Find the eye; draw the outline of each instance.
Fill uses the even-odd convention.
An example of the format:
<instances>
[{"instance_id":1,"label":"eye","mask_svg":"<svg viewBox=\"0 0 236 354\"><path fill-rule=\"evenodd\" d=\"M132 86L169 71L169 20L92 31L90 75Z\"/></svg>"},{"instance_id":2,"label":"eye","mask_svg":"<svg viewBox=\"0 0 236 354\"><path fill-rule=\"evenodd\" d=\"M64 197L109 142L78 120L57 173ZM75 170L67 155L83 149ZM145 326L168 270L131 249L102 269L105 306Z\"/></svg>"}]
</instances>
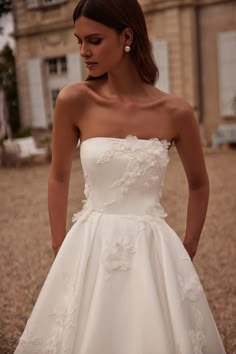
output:
<instances>
[{"instance_id":1,"label":"eye","mask_svg":"<svg viewBox=\"0 0 236 354\"><path fill-rule=\"evenodd\" d=\"M90 44L95 45L99 45L102 41L103 40L99 38L97 39L90 39ZM78 40L77 43L78 45L82 45L82 42Z\"/></svg>"},{"instance_id":2,"label":"eye","mask_svg":"<svg viewBox=\"0 0 236 354\"><path fill-rule=\"evenodd\" d=\"M92 41L91 39L91 44L95 45L99 45L100 44L102 40L100 39L93 39Z\"/></svg>"}]
</instances>

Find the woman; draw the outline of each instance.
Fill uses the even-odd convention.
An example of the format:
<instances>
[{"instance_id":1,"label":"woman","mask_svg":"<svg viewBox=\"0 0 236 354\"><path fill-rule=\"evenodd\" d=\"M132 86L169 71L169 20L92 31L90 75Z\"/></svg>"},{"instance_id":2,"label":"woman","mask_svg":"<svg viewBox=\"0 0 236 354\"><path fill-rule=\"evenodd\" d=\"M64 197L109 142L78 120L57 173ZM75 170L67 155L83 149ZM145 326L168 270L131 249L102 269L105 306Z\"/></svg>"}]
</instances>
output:
<instances>
[{"instance_id":1,"label":"woman","mask_svg":"<svg viewBox=\"0 0 236 354\"><path fill-rule=\"evenodd\" d=\"M195 255L206 214L209 194L209 184L196 120L190 105L180 98L163 92L153 86L159 74L153 61L145 21L141 8L136 0L81 0L74 11L75 36L78 42L81 56L87 65L90 75L86 81L65 87L60 93L56 104L53 129L52 162L49 179L49 212L52 235L52 246L56 256L15 353L126 354L219 354L225 351L200 281L192 262ZM174 141L187 176L189 193L186 233L183 244L164 219L166 214L160 204L160 200L166 167L169 160L168 151ZM66 236L66 220L68 189L73 154L79 137L80 141L81 160L85 179L85 199L83 209L73 217L74 224Z\"/></svg>"}]
</instances>

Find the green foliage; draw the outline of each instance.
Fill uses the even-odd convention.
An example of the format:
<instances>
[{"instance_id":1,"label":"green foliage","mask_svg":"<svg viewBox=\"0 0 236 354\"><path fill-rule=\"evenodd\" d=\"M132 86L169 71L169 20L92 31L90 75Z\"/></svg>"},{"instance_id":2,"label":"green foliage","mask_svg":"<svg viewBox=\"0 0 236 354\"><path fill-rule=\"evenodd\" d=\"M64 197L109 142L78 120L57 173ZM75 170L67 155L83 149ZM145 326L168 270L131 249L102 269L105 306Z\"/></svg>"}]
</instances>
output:
<instances>
[{"instance_id":1,"label":"green foliage","mask_svg":"<svg viewBox=\"0 0 236 354\"><path fill-rule=\"evenodd\" d=\"M20 126L20 122L18 104L18 100L17 87L16 78L15 59L13 51L7 43L0 53L0 89L4 89L3 90L5 94L7 110L8 110L8 115L9 123L11 127L13 135L19 130Z\"/></svg>"},{"instance_id":2,"label":"green foliage","mask_svg":"<svg viewBox=\"0 0 236 354\"><path fill-rule=\"evenodd\" d=\"M12 11L12 0L0 0L0 18L5 14L6 14Z\"/></svg>"},{"instance_id":3,"label":"green foliage","mask_svg":"<svg viewBox=\"0 0 236 354\"><path fill-rule=\"evenodd\" d=\"M45 136L43 137L39 140L42 145L46 145L51 144L52 140L52 139L51 135L47 135L49 136Z\"/></svg>"},{"instance_id":4,"label":"green foliage","mask_svg":"<svg viewBox=\"0 0 236 354\"><path fill-rule=\"evenodd\" d=\"M22 129L17 131L14 135L14 138L22 138L32 136L32 128L30 127L26 127Z\"/></svg>"}]
</instances>

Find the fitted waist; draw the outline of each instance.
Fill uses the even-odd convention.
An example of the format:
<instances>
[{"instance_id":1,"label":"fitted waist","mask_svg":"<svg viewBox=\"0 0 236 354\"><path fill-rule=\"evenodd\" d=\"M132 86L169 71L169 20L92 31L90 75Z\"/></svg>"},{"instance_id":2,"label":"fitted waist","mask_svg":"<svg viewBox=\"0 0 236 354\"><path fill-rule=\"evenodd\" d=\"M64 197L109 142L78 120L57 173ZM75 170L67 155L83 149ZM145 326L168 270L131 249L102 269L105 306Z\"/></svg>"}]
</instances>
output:
<instances>
[{"instance_id":1,"label":"fitted waist","mask_svg":"<svg viewBox=\"0 0 236 354\"><path fill-rule=\"evenodd\" d=\"M114 214L122 216L128 215L126 216L141 217L150 217L151 219L164 218L168 215L167 214L159 202L157 202L150 204L146 203L142 200L138 202L125 202L123 201L121 205L116 202L103 203L97 202L90 199L83 201L83 208L77 213L73 215L72 221L74 222L78 220L85 221L89 217L91 213L96 212L103 214Z\"/></svg>"}]
</instances>

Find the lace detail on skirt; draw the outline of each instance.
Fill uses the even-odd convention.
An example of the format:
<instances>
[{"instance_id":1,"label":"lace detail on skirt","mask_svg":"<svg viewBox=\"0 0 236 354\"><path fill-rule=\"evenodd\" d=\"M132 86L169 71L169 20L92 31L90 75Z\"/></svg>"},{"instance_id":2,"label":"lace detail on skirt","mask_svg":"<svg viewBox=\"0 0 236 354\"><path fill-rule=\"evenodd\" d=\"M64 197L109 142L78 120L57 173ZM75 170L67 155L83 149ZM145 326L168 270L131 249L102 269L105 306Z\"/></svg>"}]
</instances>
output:
<instances>
[{"instance_id":1,"label":"lace detail on skirt","mask_svg":"<svg viewBox=\"0 0 236 354\"><path fill-rule=\"evenodd\" d=\"M117 270L121 270L125 271L129 269L131 261L130 256L135 253L136 253L137 249L137 235L126 235L123 237L118 238L112 242L112 244L107 243L104 252L103 250L102 261L104 266L106 279L109 279L111 275L111 271Z\"/></svg>"},{"instance_id":2,"label":"lace detail on skirt","mask_svg":"<svg viewBox=\"0 0 236 354\"><path fill-rule=\"evenodd\" d=\"M192 344L193 354L207 354L204 349L206 345L206 337L204 331L204 326L203 315L198 307L198 302L204 291L199 278L196 272L192 268L192 272L186 280L182 275L178 274L178 280L180 288L181 294L181 298L183 302L190 306L191 310L189 313L191 313L193 326L189 331L190 336ZM190 257L185 256L182 260L186 260L192 263ZM193 264L186 264L185 267L193 267Z\"/></svg>"}]
</instances>

